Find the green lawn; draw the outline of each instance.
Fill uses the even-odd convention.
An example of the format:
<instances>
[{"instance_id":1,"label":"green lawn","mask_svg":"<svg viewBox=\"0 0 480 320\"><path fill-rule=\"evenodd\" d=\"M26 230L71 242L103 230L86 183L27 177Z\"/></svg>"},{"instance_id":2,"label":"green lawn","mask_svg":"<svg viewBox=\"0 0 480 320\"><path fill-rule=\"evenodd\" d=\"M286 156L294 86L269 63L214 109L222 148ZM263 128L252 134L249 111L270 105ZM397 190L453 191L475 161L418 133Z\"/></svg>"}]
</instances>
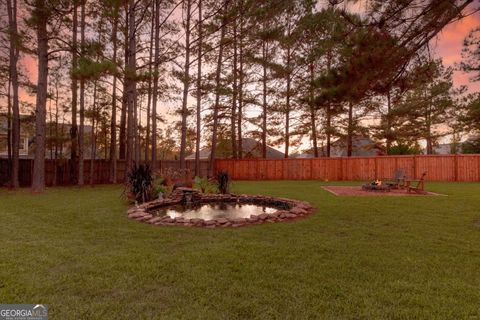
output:
<instances>
[{"instance_id":1,"label":"green lawn","mask_svg":"<svg viewBox=\"0 0 480 320\"><path fill-rule=\"evenodd\" d=\"M259 225L236 229L202 229L179 227L157 227L126 219L126 204L121 197L122 188L118 186L50 189L43 195L31 195L27 189L14 193L0 188L0 303L44 303L49 305L51 319L149 319L153 318L216 319L408 319L418 318L439 319L478 319L480 315L480 184L454 183L427 184L428 190L449 195L445 197L336 197L321 189L322 182L276 182L238 182L233 186L236 192L281 196L310 201L318 210L308 218L294 222Z\"/></svg>"}]
</instances>

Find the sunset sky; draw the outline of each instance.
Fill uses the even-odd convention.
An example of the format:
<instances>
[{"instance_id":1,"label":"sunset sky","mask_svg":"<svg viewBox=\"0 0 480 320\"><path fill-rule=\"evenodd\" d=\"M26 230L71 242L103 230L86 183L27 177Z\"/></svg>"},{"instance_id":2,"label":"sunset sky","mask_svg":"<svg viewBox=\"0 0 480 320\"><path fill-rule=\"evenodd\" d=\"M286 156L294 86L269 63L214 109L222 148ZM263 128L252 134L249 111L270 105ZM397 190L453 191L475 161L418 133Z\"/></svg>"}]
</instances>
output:
<instances>
[{"instance_id":1,"label":"sunset sky","mask_svg":"<svg viewBox=\"0 0 480 320\"><path fill-rule=\"evenodd\" d=\"M452 23L445 28L444 29L433 43L438 57L442 57L443 61L446 66L451 66L460 61L461 59L461 52L463 44L463 41L470 31L474 28L480 26L480 13L477 12L475 15L468 16L457 22ZM469 75L461 72L455 72L454 78L455 86L468 85L470 92L476 92L480 91L480 82L475 83L469 82Z\"/></svg>"},{"instance_id":2,"label":"sunset sky","mask_svg":"<svg viewBox=\"0 0 480 320\"><path fill-rule=\"evenodd\" d=\"M436 56L442 58L446 66L453 66L461 60L461 52L464 39L473 28L480 26L480 14L478 11L476 14L468 16L456 22L449 24L438 36L432 43ZM469 92L476 92L480 91L480 82L475 83L469 82L469 75L461 72L456 71L454 74L454 82L455 86L465 85L468 86ZM33 56L28 56L23 58L21 62L27 71L30 78L34 83L36 82L37 70L37 65L36 60ZM25 92L21 92L21 99L28 102L33 103L35 102L35 97L27 96Z\"/></svg>"}]
</instances>

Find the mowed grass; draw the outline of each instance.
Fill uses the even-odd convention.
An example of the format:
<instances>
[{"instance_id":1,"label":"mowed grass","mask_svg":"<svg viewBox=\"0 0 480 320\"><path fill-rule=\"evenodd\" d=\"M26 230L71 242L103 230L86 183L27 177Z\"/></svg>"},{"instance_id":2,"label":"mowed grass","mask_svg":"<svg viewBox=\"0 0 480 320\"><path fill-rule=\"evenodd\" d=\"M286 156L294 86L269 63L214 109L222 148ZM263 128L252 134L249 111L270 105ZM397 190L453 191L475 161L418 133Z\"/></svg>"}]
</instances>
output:
<instances>
[{"instance_id":1,"label":"mowed grass","mask_svg":"<svg viewBox=\"0 0 480 320\"><path fill-rule=\"evenodd\" d=\"M27 189L13 193L0 188L0 303L48 303L51 319L389 319L475 319L480 317L480 184L456 183L427 183L428 190L449 196L429 197L337 197L321 189L323 182L311 181L276 181L272 182L235 182L234 192L273 195L310 201L318 210L309 217L295 222L260 225L236 229L202 229L178 227L156 227L126 219L127 204L121 199L122 188L118 186L103 186L79 188L54 188L41 195L31 195Z\"/></svg>"}]
</instances>

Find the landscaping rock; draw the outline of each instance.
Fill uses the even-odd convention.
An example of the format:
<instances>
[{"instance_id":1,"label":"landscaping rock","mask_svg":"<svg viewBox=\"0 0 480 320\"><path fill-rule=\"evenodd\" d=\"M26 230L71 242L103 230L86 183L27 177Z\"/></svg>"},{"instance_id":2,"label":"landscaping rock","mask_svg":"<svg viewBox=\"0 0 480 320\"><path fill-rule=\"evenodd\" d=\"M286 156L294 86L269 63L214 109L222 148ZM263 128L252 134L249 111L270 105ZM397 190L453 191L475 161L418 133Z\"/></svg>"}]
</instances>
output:
<instances>
[{"instance_id":1,"label":"landscaping rock","mask_svg":"<svg viewBox=\"0 0 480 320\"><path fill-rule=\"evenodd\" d=\"M226 222L228 223L225 223L219 226L222 227L228 227L232 226L232 223L230 222Z\"/></svg>"},{"instance_id":2,"label":"landscaping rock","mask_svg":"<svg viewBox=\"0 0 480 320\"><path fill-rule=\"evenodd\" d=\"M235 224L244 224L247 220L244 218L234 218L236 219L231 219L232 223Z\"/></svg>"},{"instance_id":3,"label":"landscaping rock","mask_svg":"<svg viewBox=\"0 0 480 320\"><path fill-rule=\"evenodd\" d=\"M218 224L224 224L229 222L229 220L225 218L217 218L216 221Z\"/></svg>"},{"instance_id":4,"label":"landscaping rock","mask_svg":"<svg viewBox=\"0 0 480 320\"><path fill-rule=\"evenodd\" d=\"M141 217L135 218L135 220L141 221L145 221L153 217L153 215L151 214L147 214Z\"/></svg>"},{"instance_id":5,"label":"landscaping rock","mask_svg":"<svg viewBox=\"0 0 480 320\"><path fill-rule=\"evenodd\" d=\"M139 218L144 216L148 214L147 213L142 211L143 212L136 212L128 215L128 218L133 219Z\"/></svg>"},{"instance_id":6,"label":"landscaping rock","mask_svg":"<svg viewBox=\"0 0 480 320\"><path fill-rule=\"evenodd\" d=\"M261 213L263 214L258 215L258 217L260 220L264 220L268 218L269 216L269 215L265 213Z\"/></svg>"},{"instance_id":7,"label":"landscaping rock","mask_svg":"<svg viewBox=\"0 0 480 320\"><path fill-rule=\"evenodd\" d=\"M153 217L153 218L148 220L147 222L151 224L154 224L160 221L161 221L162 217Z\"/></svg>"},{"instance_id":8,"label":"landscaping rock","mask_svg":"<svg viewBox=\"0 0 480 320\"><path fill-rule=\"evenodd\" d=\"M294 214L301 215L306 214L307 212L307 211L299 207L295 207L291 209L290 212Z\"/></svg>"},{"instance_id":9,"label":"landscaping rock","mask_svg":"<svg viewBox=\"0 0 480 320\"><path fill-rule=\"evenodd\" d=\"M205 221L203 220L205 219L191 219L190 222L195 226L203 226Z\"/></svg>"}]
</instances>

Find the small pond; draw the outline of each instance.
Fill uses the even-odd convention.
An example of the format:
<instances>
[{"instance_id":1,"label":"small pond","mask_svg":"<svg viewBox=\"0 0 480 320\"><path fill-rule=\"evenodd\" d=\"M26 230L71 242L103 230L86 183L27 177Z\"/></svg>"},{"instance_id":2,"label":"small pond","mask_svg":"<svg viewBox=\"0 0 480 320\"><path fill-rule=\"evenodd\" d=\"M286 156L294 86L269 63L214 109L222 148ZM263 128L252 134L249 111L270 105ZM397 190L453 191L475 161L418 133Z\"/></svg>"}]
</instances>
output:
<instances>
[{"instance_id":1,"label":"small pond","mask_svg":"<svg viewBox=\"0 0 480 320\"><path fill-rule=\"evenodd\" d=\"M186 219L198 219L211 220L221 218L228 218L232 219L241 218L248 218L252 215L259 215L263 213L270 214L275 212L280 209L272 206L231 202L216 202L214 203L205 203L186 205L179 204L152 210L152 214L159 216L168 216L172 218L177 218L182 217Z\"/></svg>"}]
</instances>

